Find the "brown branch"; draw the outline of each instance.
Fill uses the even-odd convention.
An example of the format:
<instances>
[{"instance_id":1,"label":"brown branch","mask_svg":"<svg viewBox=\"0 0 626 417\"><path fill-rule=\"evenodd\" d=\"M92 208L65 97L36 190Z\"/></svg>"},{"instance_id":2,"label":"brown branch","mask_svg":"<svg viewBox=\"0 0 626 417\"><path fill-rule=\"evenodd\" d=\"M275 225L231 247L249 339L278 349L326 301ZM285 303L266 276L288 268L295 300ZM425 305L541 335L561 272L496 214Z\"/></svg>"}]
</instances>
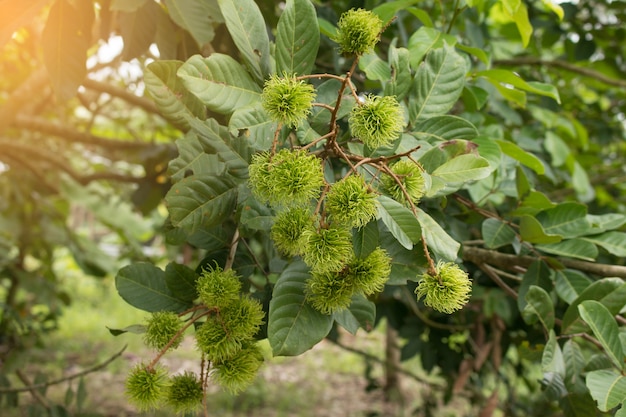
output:
<instances>
[{"instance_id":1,"label":"brown branch","mask_svg":"<svg viewBox=\"0 0 626 417\"><path fill-rule=\"evenodd\" d=\"M19 143L11 142L0 140L0 146L3 150L3 156L6 156L18 162L22 162L25 167L29 167L29 163L25 160L37 160L47 164L70 176L75 181L83 185L85 185L93 181L104 180L108 180L120 182L134 183L142 181L143 177L137 177L121 174L109 172L105 172L83 175L81 175L71 168L70 163L66 160L52 153ZM37 177L41 176L37 168L30 163L30 171Z\"/></svg>"},{"instance_id":2,"label":"brown branch","mask_svg":"<svg viewBox=\"0 0 626 417\"><path fill-rule=\"evenodd\" d=\"M150 113L156 114L162 117L156 105L150 100L136 95L124 89L111 84L102 82L86 77L82 84L86 88L102 93L106 93L110 95L121 99L133 105L137 106Z\"/></svg>"},{"instance_id":3,"label":"brown branch","mask_svg":"<svg viewBox=\"0 0 626 417\"><path fill-rule=\"evenodd\" d=\"M566 71L575 73L592 78L605 84L626 89L626 80L611 78L600 72L589 68L581 67L572 63L560 60L544 60L540 58L532 57L520 57L516 58L503 60L497 60L493 62L493 66L519 66L523 65L552 67L562 69Z\"/></svg>"},{"instance_id":4,"label":"brown branch","mask_svg":"<svg viewBox=\"0 0 626 417\"><path fill-rule=\"evenodd\" d=\"M474 263L477 265L486 264L492 265L504 269L515 270L515 267L522 267L526 268L539 259L529 256L519 256L511 254L506 254L495 251L469 246L471 247L464 247L462 256L464 260ZM615 277L626 278L626 266L603 264L596 263L565 258L557 258L558 261L566 267L604 277Z\"/></svg>"},{"instance_id":5,"label":"brown branch","mask_svg":"<svg viewBox=\"0 0 626 417\"><path fill-rule=\"evenodd\" d=\"M116 140L83 132L55 123L50 122L44 119L30 116L21 115L16 117L13 123L13 127L34 131L53 136L68 142L75 142L117 150L123 150L142 149L156 145L152 143L146 142L135 142Z\"/></svg>"},{"instance_id":6,"label":"brown branch","mask_svg":"<svg viewBox=\"0 0 626 417\"><path fill-rule=\"evenodd\" d=\"M13 393L31 391L59 384L103 369L116 359L122 355L127 346L125 345L123 348L112 356L101 363L74 374L47 382L38 384L30 384L25 382L25 380L20 377L21 380L27 384L27 386L18 388L12 388L0 387L0 393L12 392Z\"/></svg>"},{"instance_id":7,"label":"brown branch","mask_svg":"<svg viewBox=\"0 0 626 417\"><path fill-rule=\"evenodd\" d=\"M484 272L503 290L510 296L515 299L519 298L518 297L518 293L509 286L503 281L495 270L489 265L485 263L481 263L476 265Z\"/></svg>"},{"instance_id":8,"label":"brown branch","mask_svg":"<svg viewBox=\"0 0 626 417\"><path fill-rule=\"evenodd\" d=\"M49 77L46 69L42 67L38 70L30 75L19 87L15 89L0 108L0 132L11 125L16 116L22 112L24 107L31 104L33 99L41 96L41 91L43 91L48 83Z\"/></svg>"},{"instance_id":9,"label":"brown branch","mask_svg":"<svg viewBox=\"0 0 626 417\"><path fill-rule=\"evenodd\" d=\"M21 369L14 371L18 377L26 386L25 391L29 391L35 400L41 404L46 410L52 410L49 401L36 389L32 387L35 386L31 383L27 376L23 373Z\"/></svg>"}]
</instances>

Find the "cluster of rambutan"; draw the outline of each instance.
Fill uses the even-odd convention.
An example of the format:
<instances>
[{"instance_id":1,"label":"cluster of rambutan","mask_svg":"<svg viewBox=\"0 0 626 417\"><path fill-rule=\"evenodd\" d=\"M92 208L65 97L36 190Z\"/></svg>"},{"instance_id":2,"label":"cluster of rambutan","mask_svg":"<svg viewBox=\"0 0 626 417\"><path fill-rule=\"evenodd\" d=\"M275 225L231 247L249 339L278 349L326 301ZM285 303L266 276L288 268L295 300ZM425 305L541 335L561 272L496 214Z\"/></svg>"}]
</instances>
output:
<instances>
[{"instance_id":1,"label":"cluster of rambutan","mask_svg":"<svg viewBox=\"0 0 626 417\"><path fill-rule=\"evenodd\" d=\"M201 304L194 310L198 315L187 326L179 315L173 312L156 312L149 317L145 327L144 342L161 353L180 346L184 331L191 324L195 324L195 336L197 347L202 352L203 362L211 364L206 376L201 377L191 371L169 377L165 369L157 363L137 365L128 376L126 383L126 392L129 400L141 410L153 409L165 404L178 413L190 412L201 406L204 395L204 386L209 379L231 392L235 393L241 391L253 381L263 361L263 356L254 338L263 322L265 314L260 303L248 296L241 293L241 282L233 270L223 270L218 267L204 269L196 284Z\"/></svg>"}]
</instances>

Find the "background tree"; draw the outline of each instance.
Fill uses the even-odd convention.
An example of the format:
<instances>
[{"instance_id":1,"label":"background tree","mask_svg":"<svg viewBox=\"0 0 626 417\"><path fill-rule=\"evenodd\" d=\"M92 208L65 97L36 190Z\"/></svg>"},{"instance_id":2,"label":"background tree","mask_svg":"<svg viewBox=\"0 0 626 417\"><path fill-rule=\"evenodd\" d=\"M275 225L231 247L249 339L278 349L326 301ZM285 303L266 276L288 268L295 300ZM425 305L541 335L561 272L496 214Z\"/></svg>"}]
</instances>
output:
<instances>
[{"instance_id":1,"label":"background tree","mask_svg":"<svg viewBox=\"0 0 626 417\"><path fill-rule=\"evenodd\" d=\"M196 325L203 371L172 386L203 387L212 368L216 382L233 391L241 390L258 365L251 337L268 338L275 355L298 355L326 337L337 338L333 328L370 329L382 318L402 336L402 359L418 355L427 371L439 369L446 380L445 400L466 401L479 415L562 412L567 415L624 414L624 312L626 301L623 179L624 121L623 2L584 1L573 3L498 1L416 2L271 2L233 1L37 2L27 9L7 0L1 2L4 78L0 120L3 193L2 264L4 308L1 320L3 359L9 365L49 328L69 295L57 292L51 262L56 247L67 247L86 271L103 275L117 268L102 252L103 245L70 224L81 206L117 236L118 257L137 261L116 272L117 290L131 305L147 311L179 313L187 326ZM141 388L167 386L156 362L173 344L164 343L159 354L131 373L128 390L139 405L152 406L163 394ZM165 239L169 255L164 270L151 261L140 245L154 236ZM242 334L244 345L221 343L232 338L227 311L250 325ZM125 47L111 62L96 47L120 34ZM473 282L468 305L462 292L452 305L440 288L464 288L465 272ZM220 281L237 289L236 301L214 297L210 287ZM350 203L366 209L371 199L376 212L351 218ZM169 214L162 230L154 210L164 199ZM305 188L288 174L296 169L316 187ZM176 408L190 399L166 392L164 397ZM412 193L406 178L422 179L419 199ZM539 384L527 376L539 361L543 378ZM376 42L376 46L345 41L355 34ZM282 107L271 95L301 97ZM342 16L347 9L360 7L374 12ZM264 307L266 326L259 326L257 305ZM300 194L313 203L290 207ZM386 277L385 285L358 277ZM309 161L324 161L321 173ZM284 113L310 103L294 115ZM153 221L138 221L137 211ZM33 306L46 304L45 315Z\"/></svg>"}]
</instances>

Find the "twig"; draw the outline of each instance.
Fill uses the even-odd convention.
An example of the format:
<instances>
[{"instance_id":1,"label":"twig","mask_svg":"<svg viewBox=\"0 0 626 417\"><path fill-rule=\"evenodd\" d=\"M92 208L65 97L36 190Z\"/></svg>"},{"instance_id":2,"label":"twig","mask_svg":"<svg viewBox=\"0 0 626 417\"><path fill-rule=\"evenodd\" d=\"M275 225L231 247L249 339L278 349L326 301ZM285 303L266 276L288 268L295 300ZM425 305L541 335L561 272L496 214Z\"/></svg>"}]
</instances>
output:
<instances>
[{"instance_id":1,"label":"twig","mask_svg":"<svg viewBox=\"0 0 626 417\"><path fill-rule=\"evenodd\" d=\"M385 364L385 360L381 359L374 355L356 348L349 346L343 344L337 340L327 339L332 343L341 348L349 352L352 352L379 364ZM418 382L427 384L432 387L433 386L442 388L444 387L433 381L426 380L415 374L411 372L406 370L400 366L393 364L388 364L398 372L413 379Z\"/></svg>"},{"instance_id":2,"label":"twig","mask_svg":"<svg viewBox=\"0 0 626 417\"><path fill-rule=\"evenodd\" d=\"M40 392L35 389L26 375L19 369L15 371L15 372L19 379L26 385L27 385L26 390L29 391L35 400L41 404L45 409L50 410L51 408L49 402Z\"/></svg>"},{"instance_id":3,"label":"twig","mask_svg":"<svg viewBox=\"0 0 626 417\"><path fill-rule=\"evenodd\" d=\"M240 233L238 227L234 233L231 242L229 253L227 258L225 262L224 269L225 270L231 269L234 262L237 249L240 236Z\"/></svg>"},{"instance_id":4,"label":"twig","mask_svg":"<svg viewBox=\"0 0 626 417\"><path fill-rule=\"evenodd\" d=\"M510 254L506 254L495 251L472 247L464 247L462 256L464 260L474 263L478 265L485 263L501 268L510 270L520 266L526 268L539 259L529 256L519 256ZM605 277L615 277L626 278L626 266L602 264L576 260L567 258L557 258L558 261L566 267Z\"/></svg>"},{"instance_id":5,"label":"twig","mask_svg":"<svg viewBox=\"0 0 626 417\"><path fill-rule=\"evenodd\" d=\"M68 376L43 383L35 384L26 384L29 386L17 388L8 388L0 387L0 393L11 392L20 392L31 391L59 384L100 370L107 366L116 359L122 355L128 345L125 345L122 349L103 362L79 372ZM17 374L18 378L21 374ZM23 382L25 381L20 377ZM17 373L22 371L16 371Z\"/></svg>"},{"instance_id":6,"label":"twig","mask_svg":"<svg viewBox=\"0 0 626 417\"><path fill-rule=\"evenodd\" d=\"M471 328L473 326L455 325L444 323L437 322L432 320L423 313L419 308L413 295L406 286L403 286L402 289L405 297L411 309L419 319L429 326L435 328L446 330L453 332L466 330Z\"/></svg>"},{"instance_id":7,"label":"twig","mask_svg":"<svg viewBox=\"0 0 626 417\"><path fill-rule=\"evenodd\" d=\"M581 67L566 61L558 60L552 60L550 61L539 58L531 57L520 57L506 60L496 60L493 62L493 66L512 66L519 67L520 65L541 66L558 68L592 78L605 84L614 86L626 89L626 80L613 78L609 77L598 71L589 68Z\"/></svg>"},{"instance_id":8,"label":"twig","mask_svg":"<svg viewBox=\"0 0 626 417\"><path fill-rule=\"evenodd\" d=\"M510 296L515 299L519 298L518 297L518 293L505 283L491 266L485 263L480 263L476 265L484 272L502 289Z\"/></svg>"},{"instance_id":9,"label":"twig","mask_svg":"<svg viewBox=\"0 0 626 417\"><path fill-rule=\"evenodd\" d=\"M156 105L150 100L133 94L125 89L115 86L111 84L98 81L87 77L82 84L86 88L117 97L133 105L137 106L150 113L158 115L162 117Z\"/></svg>"}]
</instances>

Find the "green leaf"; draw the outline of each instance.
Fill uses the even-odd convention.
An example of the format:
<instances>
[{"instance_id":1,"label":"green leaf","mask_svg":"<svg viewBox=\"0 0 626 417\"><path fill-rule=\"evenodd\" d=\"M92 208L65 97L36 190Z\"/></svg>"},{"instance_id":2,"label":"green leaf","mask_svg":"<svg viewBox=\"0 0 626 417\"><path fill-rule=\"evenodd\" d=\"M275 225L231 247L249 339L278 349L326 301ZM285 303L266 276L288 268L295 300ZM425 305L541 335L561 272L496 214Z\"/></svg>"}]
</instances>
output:
<instances>
[{"instance_id":1,"label":"green leaf","mask_svg":"<svg viewBox=\"0 0 626 417\"><path fill-rule=\"evenodd\" d=\"M207 154L203 145L195 132L189 132L185 137L177 140L176 145L179 155L178 157L170 161L168 168L168 174L174 184L190 175L207 175L220 176L226 171L226 164L220 160L217 154Z\"/></svg>"},{"instance_id":2,"label":"green leaf","mask_svg":"<svg viewBox=\"0 0 626 417\"><path fill-rule=\"evenodd\" d=\"M582 238L586 241L590 242L603 248L613 255L620 257L626 257L626 233L622 232L613 231L598 235L590 236L586 236Z\"/></svg>"},{"instance_id":3,"label":"green leaf","mask_svg":"<svg viewBox=\"0 0 626 417\"><path fill-rule=\"evenodd\" d=\"M221 114L230 115L237 109L256 102L260 100L261 89L238 62L229 56L215 52L207 58L197 55L192 56L178 70L178 75L187 89L206 105L208 109Z\"/></svg>"},{"instance_id":4,"label":"green leaf","mask_svg":"<svg viewBox=\"0 0 626 417\"><path fill-rule=\"evenodd\" d=\"M391 78L391 70L387 62L378 57L378 55L374 52L363 54L358 64L359 68L364 72L369 80L382 81L389 81Z\"/></svg>"},{"instance_id":5,"label":"green leaf","mask_svg":"<svg viewBox=\"0 0 626 417\"><path fill-rule=\"evenodd\" d=\"M422 60L431 50L443 47L445 44L452 45L456 44L456 38L426 25L425 25L412 34L408 41L407 48L410 53L410 66L417 69Z\"/></svg>"},{"instance_id":6,"label":"green leaf","mask_svg":"<svg viewBox=\"0 0 626 417\"><path fill-rule=\"evenodd\" d=\"M598 407L601 411L609 411L621 403L626 402L626 377L612 370L598 370L587 373L586 384L592 396L597 403Z\"/></svg>"},{"instance_id":7,"label":"green leaf","mask_svg":"<svg viewBox=\"0 0 626 417\"><path fill-rule=\"evenodd\" d=\"M270 52L270 45L268 33L264 19L258 6L254 0L217 0L225 22L226 26L235 44L242 56L242 58L258 85L262 85L267 76L271 73Z\"/></svg>"},{"instance_id":8,"label":"green leaf","mask_svg":"<svg viewBox=\"0 0 626 417\"><path fill-rule=\"evenodd\" d=\"M120 296L129 304L139 309L149 312L167 311L180 312L185 310L191 306L190 302L180 299L172 294L166 283L164 271L150 263L144 262L140 262L126 266L119 270L115 278L115 285Z\"/></svg>"},{"instance_id":9,"label":"green leaf","mask_svg":"<svg viewBox=\"0 0 626 417\"><path fill-rule=\"evenodd\" d=\"M61 101L67 100L74 96L85 77L87 73L85 62L87 57L87 53L91 40L91 25L94 16L92 4L90 14L81 15L80 10L64 0L58 0L51 6L46 23L41 36L43 59L50 81L57 97Z\"/></svg>"},{"instance_id":10,"label":"green leaf","mask_svg":"<svg viewBox=\"0 0 626 417\"><path fill-rule=\"evenodd\" d=\"M550 291L552 287L552 282L550 278L550 270L547 264L542 261L534 261L528 268L522 279L522 282L519 288L517 302L519 311L523 312L527 306L526 295L532 286L536 286L542 288L547 291Z\"/></svg>"},{"instance_id":11,"label":"green leaf","mask_svg":"<svg viewBox=\"0 0 626 417\"><path fill-rule=\"evenodd\" d=\"M595 300L600 302L614 314L618 313L624 305L626 294L626 285L622 279L618 278L603 278L588 285L570 305L564 313L561 328L564 333L572 333L586 330L581 326L578 305L584 301L589 300Z\"/></svg>"},{"instance_id":12,"label":"green leaf","mask_svg":"<svg viewBox=\"0 0 626 417\"><path fill-rule=\"evenodd\" d=\"M588 300L581 302L578 306L578 310L581 317L590 327L594 335L603 346L606 354L609 356L615 366L621 370L625 368L625 357L619 337L619 328L612 313L600 302L593 300ZM624 396L620 401L626 400L626 386L624 386Z\"/></svg>"},{"instance_id":13,"label":"green leaf","mask_svg":"<svg viewBox=\"0 0 626 417\"><path fill-rule=\"evenodd\" d=\"M389 22L395 15L398 11L403 10L412 5L420 2L420 0L396 0L386 2L372 9L372 12L379 16L381 20L385 23Z\"/></svg>"},{"instance_id":14,"label":"green leaf","mask_svg":"<svg viewBox=\"0 0 626 417\"><path fill-rule=\"evenodd\" d=\"M492 171L488 161L485 159L475 154L464 154L456 157L436 168L431 174L433 181L437 178L445 183L464 183L481 179L487 177Z\"/></svg>"},{"instance_id":15,"label":"green leaf","mask_svg":"<svg viewBox=\"0 0 626 417\"><path fill-rule=\"evenodd\" d=\"M607 213L609 214L597 215L588 214L587 218L591 225L591 228L588 235L596 234L620 228L620 227L626 223L626 215L615 213Z\"/></svg>"},{"instance_id":16,"label":"green leaf","mask_svg":"<svg viewBox=\"0 0 626 417\"><path fill-rule=\"evenodd\" d=\"M363 328L367 331L373 330L376 314L376 307L374 303L370 301L362 294L356 294L352 299L349 308L333 313L334 320L345 329L352 334L356 334L359 328Z\"/></svg>"},{"instance_id":17,"label":"green leaf","mask_svg":"<svg viewBox=\"0 0 626 417\"><path fill-rule=\"evenodd\" d=\"M447 113L454 105L462 93L465 83L465 75L467 71L467 65L465 59L456 52L453 47L446 45L442 48L430 51L423 62L418 67L414 80L414 95L410 96L409 103L409 119L414 123Z\"/></svg>"},{"instance_id":18,"label":"green leaf","mask_svg":"<svg viewBox=\"0 0 626 417\"><path fill-rule=\"evenodd\" d=\"M420 223L418 220L408 208L394 200L386 196L382 195L378 197L379 205L379 216L392 234L402 246L409 250L413 248L413 244L419 242L422 238Z\"/></svg>"},{"instance_id":19,"label":"green leaf","mask_svg":"<svg viewBox=\"0 0 626 417\"><path fill-rule=\"evenodd\" d=\"M389 96L396 96L397 100L400 101L408 94L412 81L412 76L409 62L410 56L408 49L404 48L397 48L393 45L390 45L388 60L391 71L390 81L384 85L384 95Z\"/></svg>"},{"instance_id":20,"label":"green leaf","mask_svg":"<svg viewBox=\"0 0 626 417\"><path fill-rule=\"evenodd\" d=\"M149 1L132 13L120 13L118 19L119 29L124 41L124 48L122 52L122 59L126 61L139 57L145 54L150 46L156 39L157 27L157 23L165 13L158 4L152 1Z\"/></svg>"},{"instance_id":21,"label":"green leaf","mask_svg":"<svg viewBox=\"0 0 626 417\"><path fill-rule=\"evenodd\" d=\"M588 277L578 271L570 270L557 270L555 278L555 288L558 295L562 300L569 304L573 303L579 296L592 282Z\"/></svg>"},{"instance_id":22,"label":"green leaf","mask_svg":"<svg viewBox=\"0 0 626 417\"><path fill-rule=\"evenodd\" d=\"M537 214L536 218L542 225L547 234L556 234L561 235L564 239L578 237L587 233L591 226L587 218L587 207L582 204L571 202L566 202L558 205L553 208L543 211Z\"/></svg>"},{"instance_id":23,"label":"green leaf","mask_svg":"<svg viewBox=\"0 0 626 417\"><path fill-rule=\"evenodd\" d=\"M419 208L417 208L417 217L421 226L424 238L429 249L435 253L439 259L450 261L454 261L457 257L458 252L460 248L460 243L455 240L428 214Z\"/></svg>"},{"instance_id":24,"label":"green leaf","mask_svg":"<svg viewBox=\"0 0 626 417\"><path fill-rule=\"evenodd\" d=\"M285 8L279 19L276 32L276 73L281 74L285 73L290 74L306 75L310 73L314 65L318 52L320 40L320 32L315 9L310 0L288 0Z\"/></svg>"},{"instance_id":25,"label":"green leaf","mask_svg":"<svg viewBox=\"0 0 626 417\"><path fill-rule=\"evenodd\" d=\"M506 223L498 219L488 218L482 223L482 236L487 248L493 249L513 243L516 235L515 231Z\"/></svg>"},{"instance_id":26,"label":"green leaf","mask_svg":"<svg viewBox=\"0 0 626 417\"><path fill-rule=\"evenodd\" d=\"M485 136L478 136L471 141L478 146L477 149L479 155L487 160L491 166L492 170L494 170L500 167L502 157L502 153L499 146L491 139L490 139Z\"/></svg>"},{"instance_id":27,"label":"green leaf","mask_svg":"<svg viewBox=\"0 0 626 417\"><path fill-rule=\"evenodd\" d=\"M519 232L522 240L531 243L545 243L543 244L560 242L562 239L561 235L547 234L541 224L536 218L528 215L523 215L520 220L520 225Z\"/></svg>"},{"instance_id":28,"label":"green leaf","mask_svg":"<svg viewBox=\"0 0 626 417\"><path fill-rule=\"evenodd\" d=\"M557 4L552 0L542 0L542 4L548 9L555 13L559 18L560 21L562 21L564 17L564 11L562 7L558 4Z\"/></svg>"},{"instance_id":29,"label":"green leaf","mask_svg":"<svg viewBox=\"0 0 626 417\"><path fill-rule=\"evenodd\" d=\"M557 340L556 335L553 329L548 330L549 337L542 356L541 367L543 372L552 372L564 378L566 371L562 352Z\"/></svg>"},{"instance_id":30,"label":"green leaf","mask_svg":"<svg viewBox=\"0 0 626 417\"><path fill-rule=\"evenodd\" d=\"M200 142L205 152L211 154L215 154L225 163L229 173L237 178L246 179L248 175L248 162L251 158L253 150L248 146L247 142L238 138L232 138L225 128L221 126L213 119L209 119L205 121L201 121L197 119L190 119L189 122L191 127L197 134Z\"/></svg>"},{"instance_id":31,"label":"green leaf","mask_svg":"<svg viewBox=\"0 0 626 417\"><path fill-rule=\"evenodd\" d=\"M250 195L240 205L241 209L240 220L241 225L253 230L260 230L269 232L274 222L275 214L267 205L259 203L259 202L254 196ZM247 185L242 185L242 187L247 187ZM240 190L240 196L242 193Z\"/></svg>"},{"instance_id":32,"label":"green leaf","mask_svg":"<svg viewBox=\"0 0 626 417\"><path fill-rule=\"evenodd\" d=\"M168 288L174 296L179 299L187 301L191 303L199 296L196 288L196 283L198 275L194 270L184 265L173 262L169 262L165 269L165 280Z\"/></svg>"},{"instance_id":33,"label":"green leaf","mask_svg":"<svg viewBox=\"0 0 626 417\"><path fill-rule=\"evenodd\" d=\"M544 134L546 135L543 146L548 152L552 160L552 165L558 167L563 166L571 153L569 146L565 143L566 142L553 132L548 131Z\"/></svg>"},{"instance_id":34,"label":"green leaf","mask_svg":"<svg viewBox=\"0 0 626 417\"><path fill-rule=\"evenodd\" d=\"M145 4L147 0L112 0L109 9L113 11L131 12L135 11Z\"/></svg>"},{"instance_id":35,"label":"green leaf","mask_svg":"<svg viewBox=\"0 0 626 417\"><path fill-rule=\"evenodd\" d=\"M423 248L416 248L409 250L405 249L390 233L384 233L385 230L380 232L380 245L387 253L391 258L391 273L386 285L406 285L407 281L416 281L425 271L425 266L427 261L423 253ZM381 221L380 227L383 226Z\"/></svg>"},{"instance_id":36,"label":"green leaf","mask_svg":"<svg viewBox=\"0 0 626 417\"><path fill-rule=\"evenodd\" d=\"M260 104L249 106L235 110L230 119L228 127L230 132L233 136L237 136L244 139L256 150L266 150L270 148L277 125L272 121Z\"/></svg>"},{"instance_id":37,"label":"green leaf","mask_svg":"<svg viewBox=\"0 0 626 417\"><path fill-rule=\"evenodd\" d=\"M539 244L534 246L541 251L555 255L580 259L588 261L594 261L598 255L598 251L594 244L582 239L568 239L560 242L547 244Z\"/></svg>"},{"instance_id":38,"label":"green leaf","mask_svg":"<svg viewBox=\"0 0 626 417\"><path fill-rule=\"evenodd\" d=\"M533 28L529 20L527 7L524 3L518 0L501 0L501 4L504 5L503 9L505 13L516 25L522 39L523 46L527 47L529 43Z\"/></svg>"},{"instance_id":39,"label":"green leaf","mask_svg":"<svg viewBox=\"0 0 626 417\"><path fill-rule=\"evenodd\" d=\"M559 404L562 408L566 417L586 417L593 416L596 412L596 404L591 396L588 392L580 393L573 393L571 392L559 399Z\"/></svg>"},{"instance_id":40,"label":"green leaf","mask_svg":"<svg viewBox=\"0 0 626 417\"><path fill-rule=\"evenodd\" d=\"M163 60L150 63L144 72L144 82L149 93L162 115L175 125L186 131L190 128L187 119L191 117L196 117L202 119L206 118L206 113L204 105L199 99L188 91L176 74L178 70L183 64L181 61L171 61Z\"/></svg>"},{"instance_id":41,"label":"green leaf","mask_svg":"<svg viewBox=\"0 0 626 417\"><path fill-rule=\"evenodd\" d=\"M496 140L501 149L503 153L516 160L534 171L538 174L543 175L545 172L545 168L541 160L531 153L524 150L517 145L511 142L500 140Z\"/></svg>"},{"instance_id":42,"label":"green leaf","mask_svg":"<svg viewBox=\"0 0 626 417\"><path fill-rule=\"evenodd\" d=\"M121 329L117 329L111 328L107 326L107 328L111 334L111 335L116 336L126 333L141 334L145 333L146 329L146 326L142 324L135 324L123 328Z\"/></svg>"},{"instance_id":43,"label":"green leaf","mask_svg":"<svg viewBox=\"0 0 626 417\"><path fill-rule=\"evenodd\" d=\"M573 339L568 339L563 346L563 357L565 365L565 371L566 377L565 379L566 385L569 391L584 391L584 381L583 374L587 361L579 344Z\"/></svg>"},{"instance_id":44,"label":"green leaf","mask_svg":"<svg viewBox=\"0 0 626 417\"><path fill-rule=\"evenodd\" d=\"M217 225L232 214L235 207L237 196L237 191L230 179L208 175L192 175L181 180L172 186L165 198L171 220L173 225L192 233L202 227L205 228Z\"/></svg>"},{"instance_id":45,"label":"green leaf","mask_svg":"<svg viewBox=\"0 0 626 417\"><path fill-rule=\"evenodd\" d=\"M304 293L309 273L308 267L303 263L298 261L289 265L283 272L276 282L273 292L273 296L270 302L268 322L268 339L274 356L296 356L310 349L327 335L332 327L333 319L332 315L325 315L314 309L306 303Z\"/></svg>"},{"instance_id":46,"label":"green leaf","mask_svg":"<svg viewBox=\"0 0 626 417\"><path fill-rule=\"evenodd\" d=\"M479 77L483 77L495 86L512 86L520 90L552 98L560 104L560 99L557 88L552 85L525 81L518 75L510 70L498 69L490 69L476 72L474 76Z\"/></svg>"},{"instance_id":47,"label":"green leaf","mask_svg":"<svg viewBox=\"0 0 626 417\"><path fill-rule=\"evenodd\" d=\"M524 320L529 324L533 324L539 320L547 332L553 329L555 320L554 306L550 295L542 288L535 285L531 285L525 296L526 305L522 313Z\"/></svg>"},{"instance_id":48,"label":"green leaf","mask_svg":"<svg viewBox=\"0 0 626 417\"><path fill-rule=\"evenodd\" d=\"M548 197L544 194L540 192L534 190L530 190L527 195L523 198L516 209L512 213L513 215L518 216L529 215L533 216L542 211L556 206L555 203L551 202Z\"/></svg>"},{"instance_id":49,"label":"green leaf","mask_svg":"<svg viewBox=\"0 0 626 417\"><path fill-rule=\"evenodd\" d=\"M372 221L362 227L353 229L353 239L354 255L359 258L365 258L378 247L379 241L379 229L376 221Z\"/></svg>"},{"instance_id":50,"label":"green leaf","mask_svg":"<svg viewBox=\"0 0 626 417\"><path fill-rule=\"evenodd\" d=\"M472 47L465 45L461 44L457 44L456 47L461 50L469 54L473 55L486 65L490 65L490 58L488 53L483 49L476 47Z\"/></svg>"},{"instance_id":51,"label":"green leaf","mask_svg":"<svg viewBox=\"0 0 626 417\"><path fill-rule=\"evenodd\" d=\"M210 42L214 37L215 33L213 29L212 9L209 2L203 1L171 0L164 0L166 6L170 17L177 25L188 31L200 47Z\"/></svg>"},{"instance_id":52,"label":"green leaf","mask_svg":"<svg viewBox=\"0 0 626 417\"><path fill-rule=\"evenodd\" d=\"M472 123L458 116L446 115L429 118L418 123L413 127L412 131L418 139L431 140L448 141L458 139L473 139L478 135L478 131Z\"/></svg>"}]
</instances>

